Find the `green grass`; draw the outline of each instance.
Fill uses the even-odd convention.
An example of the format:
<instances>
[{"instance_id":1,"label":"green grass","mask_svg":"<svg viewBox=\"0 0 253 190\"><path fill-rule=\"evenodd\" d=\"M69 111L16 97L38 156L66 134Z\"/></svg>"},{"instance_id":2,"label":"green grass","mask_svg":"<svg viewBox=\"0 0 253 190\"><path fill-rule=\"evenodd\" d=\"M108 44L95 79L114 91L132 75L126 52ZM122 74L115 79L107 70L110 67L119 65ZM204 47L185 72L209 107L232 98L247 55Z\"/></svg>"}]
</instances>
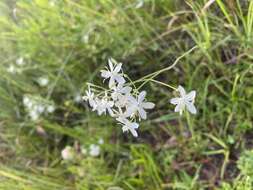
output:
<instances>
[{"instance_id":1,"label":"green grass","mask_svg":"<svg viewBox=\"0 0 253 190\"><path fill-rule=\"evenodd\" d=\"M55 1L43 0L2 0L0 4L0 137L0 189L27 190L75 190L121 190L137 190L141 189L150 190L184 189L189 190L213 189L224 190L251 190L253 186L252 162L253 112L253 0L218 0L214 1L200 0L143 0L143 7L137 8L138 0L82 0L78 1L70 0ZM84 93L86 82L99 83L99 72L111 57L124 63L124 71L134 80L167 67L195 45L196 49L182 58L173 69L160 74L155 79L173 86L182 85L188 90L197 89L196 105L199 113L195 116L183 116L173 113L173 107L168 101L173 95L172 91L149 81L143 88L148 92L148 99L156 104L155 110L149 113L149 119L141 124L139 132L140 137L136 139L122 133L121 128L107 116L98 117L83 103L74 102L75 97ZM53 114L45 114L35 122L30 119L23 104L23 95L36 96L41 102L54 103L56 109ZM104 139L100 156L96 158L79 154L81 148L97 143L100 138ZM68 145L73 146L78 153L71 162L63 161L60 152ZM21 66L22 72L14 74L7 72L10 65L14 65L18 57L23 57L27 65ZM50 83L45 87L39 86L37 79L46 75Z\"/></svg>"}]
</instances>

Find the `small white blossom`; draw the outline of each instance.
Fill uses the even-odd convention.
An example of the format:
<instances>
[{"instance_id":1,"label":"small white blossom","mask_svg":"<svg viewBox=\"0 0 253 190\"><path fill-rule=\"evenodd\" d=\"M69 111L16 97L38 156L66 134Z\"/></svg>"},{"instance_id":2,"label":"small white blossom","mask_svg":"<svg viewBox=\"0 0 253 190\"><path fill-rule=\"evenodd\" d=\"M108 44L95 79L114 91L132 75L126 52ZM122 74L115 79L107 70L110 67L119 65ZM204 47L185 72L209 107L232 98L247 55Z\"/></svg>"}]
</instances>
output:
<instances>
[{"instance_id":1,"label":"small white blossom","mask_svg":"<svg viewBox=\"0 0 253 190\"><path fill-rule=\"evenodd\" d=\"M61 151L61 155L64 160L73 160L74 158L74 151L72 147L68 146L67 146Z\"/></svg>"},{"instance_id":2,"label":"small white blossom","mask_svg":"<svg viewBox=\"0 0 253 190\"><path fill-rule=\"evenodd\" d=\"M196 91L191 91L190 93L186 94L185 90L180 84L177 90L178 90L180 94L180 97L172 98L170 101L171 104L176 105L175 110L175 112L179 112L181 116L182 114L185 109L186 108L190 113L195 114L197 113L197 111L194 105L195 98L196 94Z\"/></svg>"},{"instance_id":3,"label":"small white blossom","mask_svg":"<svg viewBox=\"0 0 253 190\"><path fill-rule=\"evenodd\" d=\"M74 96L74 101L77 103L81 102L82 98L80 94L76 94L75 98Z\"/></svg>"},{"instance_id":4,"label":"small white blossom","mask_svg":"<svg viewBox=\"0 0 253 190\"><path fill-rule=\"evenodd\" d=\"M24 95L23 100L24 107L25 107L28 114L31 119L31 120L35 121L39 119L40 115L42 115L44 113L52 113L54 110L55 109L54 106L46 102L41 102L39 98L38 100L38 97L36 97Z\"/></svg>"},{"instance_id":5,"label":"small white blossom","mask_svg":"<svg viewBox=\"0 0 253 190\"><path fill-rule=\"evenodd\" d=\"M136 130L138 129L139 125L138 123L129 121L128 119L124 118L117 118L116 120L118 121L123 125L122 130L124 132L128 132L129 130L134 137L138 137L138 134Z\"/></svg>"},{"instance_id":6,"label":"small white blossom","mask_svg":"<svg viewBox=\"0 0 253 190\"><path fill-rule=\"evenodd\" d=\"M89 41L89 34L85 34L84 36L83 34L82 41L87 44Z\"/></svg>"},{"instance_id":7,"label":"small white blossom","mask_svg":"<svg viewBox=\"0 0 253 190\"><path fill-rule=\"evenodd\" d=\"M114 87L116 82L119 84L124 84L125 82L125 80L122 73L118 73L121 71L122 63L118 63L114 65L113 62L116 62L112 59L109 59L109 68L108 68L105 70L101 70L101 76L106 79L109 79L109 88L110 88Z\"/></svg>"},{"instance_id":8,"label":"small white blossom","mask_svg":"<svg viewBox=\"0 0 253 190\"><path fill-rule=\"evenodd\" d=\"M9 65L8 69L7 67L7 72L8 72L12 74L20 73L21 72L20 69L19 70L16 66L12 65Z\"/></svg>"},{"instance_id":9,"label":"small white blossom","mask_svg":"<svg viewBox=\"0 0 253 190\"><path fill-rule=\"evenodd\" d=\"M31 99L26 96L24 96L23 99L23 104L28 107L30 108L32 105L32 101L30 100Z\"/></svg>"},{"instance_id":10,"label":"small white blossom","mask_svg":"<svg viewBox=\"0 0 253 190\"><path fill-rule=\"evenodd\" d=\"M95 106L94 94L91 89L89 85L88 88L89 89L85 91L86 95L82 97L85 101L88 101L90 106L93 107Z\"/></svg>"},{"instance_id":11,"label":"small white blossom","mask_svg":"<svg viewBox=\"0 0 253 190\"><path fill-rule=\"evenodd\" d=\"M143 7L144 3L144 0L138 0L136 5L135 8L138 9L142 7Z\"/></svg>"},{"instance_id":12,"label":"small white blossom","mask_svg":"<svg viewBox=\"0 0 253 190\"><path fill-rule=\"evenodd\" d=\"M45 77L40 77L37 81L41 87L44 87L48 85L49 81L49 79Z\"/></svg>"},{"instance_id":13,"label":"small white blossom","mask_svg":"<svg viewBox=\"0 0 253 190\"><path fill-rule=\"evenodd\" d=\"M88 151L86 151L88 150L84 147L81 148L81 153L84 155L86 155Z\"/></svg>"},{"instance_id":14,"label":"small white blossom","mask_svg":"<svg viewBox=\"0 0 253 190\"><path fill-rule=\"evenodd\" d=\"M98 141L98 144L104 144L104 141L101 137Z\"/></svg>"},{"instance_id":15,"label":"small white blossom","mask_svg":"<svg viewBox=\"0 0 253 190\"><path fill-rule=\"evenodd\" d=\"M54 112L55 108L53 105L49 105L47 108L47 112L50 113Z\"/></svg>"},{"instance_id":16,"label":"small white blossom","mask_svg":"<svg viewBox=\"0 0 253 190\"><path fill-rule=\"evenodd\" d=\"M41 105L37 105L33 108L40 114L43 113L45 109L45 106Z\"/></svg>"},{"instance_id":17,"label":"small white blossom","mask_svg":"<svg viewBox=\"0 0 253 190\"><path fill-rule=\"evenodd\" d=\"M111 95L113 100L117 100L118 98L124 94L125 95L130 94L130 93L132 89L131 87L127 86L124 87L123 84L118 84L118 85L113 87L113 89L112 87L113 91Z\"/></svg>"},{"instance_id":18,"label":"small white blossom","mask_svg":"<svg viewBox=\"0 0 253 190\"><path fill-rule=\"evenodd\" d=\"M31 120L35 121L38 120L39 116L39 114L36 110L32 109L34 110L30 110L29 115L31 119Z\"/></svg>"},{"instance_id":19,"label":"small white blossom","mask_svg":"<svg viewBox=\"0 0 253 190\"><path fill-rule=\"evenodd\" d=\"M137 99L132 96L128 96L128 97L130 104L126 111L126 113L127 117L132 116L133 116L137 113L139 114L140 118L145 119L147 118L147 114L145 110L146 109L153 109L155 105L154 103L148 102L144 102L145 97L147 92L143 91L138 95L138 97Z\"/></svg>"},{"instance_id":20,"label":"small white blossom","mask_svg":"<svg viewBox=\"0 0 253 190\"><path fill-rule=\"evenodd\" d=\"M89 152L90 156L96 157L99 156L100 152L100 147L98 145L92 144L91 144L89 148Z\"/></svg>"},{"instance_id":21,"label":"small white blossom","mask_svg":"<svg viewBox=\"0 0 253 190\"><path fill-rule=\"evenodd\" d=\"M95 105L93 107L93 111L97 111L98 115L103 115L101 114L106 113L107 110L108 112L112 117L113 113L112 108L114 106L114 102L113 101L109 101L104 98L102 99L97 99L99 98L95 99Z\"/></svg>"},{"instance_id":22,"label":"small white blossom","mask_svg":"<svg viewBox=\"0 0 253 190\"><path fill-rule=\"evenodd\" d=\"M21 57L17 59L16 62L17 65L21 66L25 65L25 62L23 57Z\"/></svg>"}]
</instances>

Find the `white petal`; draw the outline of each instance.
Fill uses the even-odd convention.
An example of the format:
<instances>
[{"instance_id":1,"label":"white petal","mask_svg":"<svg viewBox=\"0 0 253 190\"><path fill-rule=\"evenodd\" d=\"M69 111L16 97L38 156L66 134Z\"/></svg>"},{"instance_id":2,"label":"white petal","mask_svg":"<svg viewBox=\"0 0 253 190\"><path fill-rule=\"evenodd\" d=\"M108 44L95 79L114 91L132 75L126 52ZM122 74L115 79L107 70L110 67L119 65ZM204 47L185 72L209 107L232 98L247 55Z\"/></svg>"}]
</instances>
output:
<instances>
[{"instance_id":1,"label":"white petal","mask_svg":"<svg viewBox=\"0 0 253 190\"><path fill-rule=\"evenodd\" d=\"M170 101L171 104L175 105L179 104L180 100L180 98L172 98Z\"/></svg>"},{"instance_id":2,"label":"white petal","mask_svg":"<svg viewBox=\"0 0 253 190\"><path fill-rule=\"evenodd\" d=\"M123 123L122 118L120 117L118 117L115 119L121 123Z\"/></svg>"},{"instance_id":3,"label":"white petal","mask_svg":"<svg viewBox=\"0 0 253 190\"><path fill-rule=\"evenodd\" d=\"M113 117L114 117L114 114L111 108L106 109L108 110L110 116Z\"/></svg>"},{"instance_id":4,"label":"white petal","mask_svg":"<svg viewBox=\"0 0 253 190\"><path fill-rule=\"evenodd\" d=\"M153 109L155 106L155 104L151 102L145 102L141 104L144 109Z\"/></svg>"},{"instance_id":5,"label":"white petal","mask_svg":"<svg viewBox=\"0 0 253 190\"><path fill-rule=\"evenodd\" d=\"M137 100L131 95L128 95L127 97L131 104L136 105L138 104Z\"/></svg>"},{"instance_id":6,"label":"white petal","mask_svg":"<svg viewBox=\"0 0 253 190\"><path fill-rule=\"evenodd\" d=\"M130 128L130 131L134 137L138 137L138 134L136 130L132 128Z\"/></svg>"},{"instance_id":7,"label":"white petal","mask_svg":"<svg viewBox=\"0 0 253 190\"><path fill-rule=\"evenodd\" d=\"M135 106L131 106L133 107L128 107L125 113L125 116L128 117L129 117L136 113L136 109Z\"/></svg>"},{"instance_id":8,"label":"white petal","mask_svg":"<svg viewBox=\"0 0 253 190\"><path fill-rule=\"evenodd\" d=\"M145 120L147 118L147 114L145 110L141 108L139 108L138 111L141 118Z\"/></svg>"},{"instance_id":9,"label":"white petal","mask_svg":"<svg viewBox=\"0 0 253 190\"><path fill-rule=\"evenodd\" d=\"M180 96L183 97L184 97L186 93L184 88L180 85L178 87L178 91L180 92Z\"/></svg>"},{"instance_id":10,"label":"white petal","mask_svg":"<svg viewBox=\"0 0 253 190\"><path fill-rule=\"evenodd\" d=\"M112 94L111 92L111 96L113 100L117 100L118 96L118 93L117 92L113 92Z\"/></svg>"},{"instance_id":11,"label":"white petal","mask_svg":"<svg viewBox=\"0 0 253 190\"><path fill-rule=\"evenodd\" d=\"M114 66L112 62L114 60L110 59L108 60L110 71L113 71L114 70Z\"/></svg>"},{"instance_id":12,"label":"white petal","mask_svg":"<svg viewBox=\"0 0 253 190\"><path fill-rule=\"evenodd\" d=\"M89 104L91 107L95 107L95 101L91 99L89 99Z\"/></svg>"},{"instance_id":13,"label":"white petal","mask_svg":"<svg viewBox=\"0 0 253 190\"><path fill-rule=\"evenodd\" d=\"M131 123L131 128L136 129L138 129L139 125L140 124L133 122L135 123Z\"/></svg>"},{"instance_id":14,"label":"white petal","mask_svg":"<svg viewBox=\"0 0 253 190\"><path fill-rule=\"evenodd\" d=\"M115 84L115 82L114 77L111 77L109 81L109 88L112 88Z\"/></svg>"},{"instance_id":15,"label":"white petal","mask_svg":"<svg viewBox=\"0 0 253 190\"><path fill-rule=\"evenodd\" d=\"M140 103L144 101L142 100L144 100L146 95L146 91L142 91L139 95L138 98L138 102Z\"/></svg>"},{"instance_id":16,"label":"white petal","mask_svg":"<svg viewBox=\"0 0 253 190\"><path fill-rule=\"evenodd\" d=\"M194 100L196 96L196 91L192 91L185 96L186 100L190 101L194 101Z\"/></svg>"},{"instance_id":17,"label":"white petal","mask_svg":"<svg viewBox=\"0 0 253 190\"><path fill-rule=\"evenodd\" d=\"M115 80L120 84L124 84L126 82L124 78L125 77L123 77L120 75L116 76L115 75Z\"/></svg>"},{"instance_id":18,"label":"white petal","mask_svg":"<svg viewBox=\"0 0 253 190\"><path fill-rule=\"evenodd\" d=\"M123 132L125 132L129 130L130 129L126 126L123 126L122 129Z\"/></svg>"},{"instance_id":19,"label":"white petal","mask_svg":"<svg viewBox=\"0 0 253 190\"><path fill-rule=\"evenodd\" d=\"M111 75L111 73L105 70L101 70L100 73L101 71L101 76L104 78L109 78Z\"/></svg>"},{"instance_id":20,"label":"white petal","mask_svg":"<svg viewBox=\"0 0 253 190\"><path fill-rule=\"evenodd\" d=\"M197 112L197 111L193 103L187 102L186 106L188 111L193 114L196 114Z\"/></svg>"},{"instance_id":21,"label":"white petal","mask_svg":"<svg viewBox=\"0 0 253 190\"><path fill-rule=\"evenodd\" d=\"M185 105L183 103L179 103L175 108L175 112L180 112L181 115L182 113L182 112L184 109Z\"/></svg>"},{"instance_id":22,"label":"white petal","mask_svg":"<svg viewBox=\"0 0 253 190\"><path fill-rule=\"evenodd\" d=\"M132 88L128 86L125 87L120 90L121 93L128 94L131 92Z\"/></svg>"},{"instance_id":23,"label":"white petal","mask_svg":"<svg viewBox=\"0 0 253 190\"><path fill-rule=\"evenodd\" d=\"M114 106L114 102L113 101L109 101L107 105L110 107L113 107Z\"/></svg>"},{"instance_id":24,"label":"white petal","mask_svg":"<svg viewBox=\"0 0 253 190\"><path fill-rule=\"evenodd\" d=\"M122 65L122 63L118 63L120 64L117 64L114 70L116 73L120 72Z\"/></svg>"}]
</instances>

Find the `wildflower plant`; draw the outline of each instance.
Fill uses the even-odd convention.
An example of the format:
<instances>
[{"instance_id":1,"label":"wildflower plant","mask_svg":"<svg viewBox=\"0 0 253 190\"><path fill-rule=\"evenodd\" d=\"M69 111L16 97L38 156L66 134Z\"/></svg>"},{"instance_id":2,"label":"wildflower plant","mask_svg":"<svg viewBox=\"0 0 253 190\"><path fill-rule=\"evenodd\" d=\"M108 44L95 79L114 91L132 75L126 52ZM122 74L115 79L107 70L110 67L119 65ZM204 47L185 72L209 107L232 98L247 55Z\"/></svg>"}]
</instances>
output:
<instances>
[{"instance_id":1,"label":"wildflower plant","mask_svg":"<svg viewBox=\"0 0 253 190\"><path fill-rule=\"evenodd\" d=\"M144 86L148 82L154 82L161 85L168 87L174 90L179 93L179 97L172 98L169 102L175 106L174 112L179 112L181 116L184 110L186 110L193 114L197 114L197 110L194 104L196 95L196 91L192 91L187 94L185 90L180 84L178 88L153 79L158 75L163 72L169 70L174 67L181 58L196 48L194 47L187 52L176 60L172 65L166 68L150 74L136 81L132 81L128 75L123 72L122 67L122 63L118 63L117 61L112 58L108 60L108 65L105 69L101 70L101 77L103 78L103 82L108 81L108 88L101 87L91 83L88 83L88 87L82 99L87 102L94 112L95 111L99 115L108 114L118 122L122 127L122 132L130 132L134 137L138 137L139 121L147 119L147 111L152 109L156 106L154 103L147 101L146 96L147 95L146 91L140 91L140 88ZM143 83L137 88L135 83Z\"/></svg>"},{"instance_id":2,"label":"wildflower plant","mask_svg":"<svg viewBox=\"0 0 253 190\"><path fill-rule=\"evenodd\" d=\"M55 107L53 103L49 102L46 101L39 97L30 95L24 95L23 100L23 104L25 108L25 109L29 116L32 121L37 121L40 117L41 115L45 114L49 114L54 112L55 111Z\"/></svg>"},{"instance_id":3,"label":"wildflower plant","mask_svg":"<svg viewBox=\"0 0 253 190\"><path fill-rule=\"evenodd\" d=\"M154 108L155 104L145 101L146 91L139 92L132 83L128 76L122 72L122 63L118 63L113 59L109 59L108 63L108 67L101 71L101 77L105 80L103 81L108 81L108 89L92 84L88 83L88 88L86 91L86 95L82 98L88 102L92 109L92 111L96 111L98 115L107 114L107 113L117 121L122 127L123 132L131 132L132 135L136 137L138 136L137 130L139 126L138 122L144 119L147 119L147 110Z\"/></svg>"}]
</instances>

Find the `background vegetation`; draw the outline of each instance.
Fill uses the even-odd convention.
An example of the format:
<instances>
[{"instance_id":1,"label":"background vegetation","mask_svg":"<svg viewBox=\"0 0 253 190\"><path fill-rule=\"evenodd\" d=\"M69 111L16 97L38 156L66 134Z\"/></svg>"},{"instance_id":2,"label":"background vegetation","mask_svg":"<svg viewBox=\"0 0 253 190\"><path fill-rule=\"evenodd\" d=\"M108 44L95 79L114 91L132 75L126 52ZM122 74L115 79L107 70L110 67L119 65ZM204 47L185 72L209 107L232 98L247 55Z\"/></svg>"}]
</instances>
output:
<instances>
[{"instance_id":1,"label":"background vegetation","mask_svg":"<svg viewBox=\"0 0 253 190\"><path fill-rule=\"evenodd\" d=\"M0 4L0 162L0 189L9 190L84 190L88 189L95 190L139 190L186 189L253 190L253 153L252 148L253 124L253 1L249 0L124 0L2 0ZM99 70L107 64L107 60L110 56L124 63L124 69L133 80L170 65L174 60L195 45L196 49L180 61L174 69L161 75L157 79L169 84L185 86L188 90L197 89L196 105L198 109L198 114L189 118L173 113L173 106L167 101L174 95L170 90L150 83L144 87L148 92L148 99L156 103L156 110L149 113L149 119L142 123L139 131L140 137L136 139L122 133L121 128L106 116L100 117L90 112L86 104L80 102L80 97L84 92L86 82L91 81L99 83ZM39 102L55 105L55 112L40 115L39 119L32 120L23 102L25 96L32 98ZM98 157L80 154L81 149L87 149L92 144L97 144L100 138L105 142L100 147L101 151ZM65 146L72 146L76 153L75 158L70 161L62 160L61 153ZM48 85L42 85L38 80L43 77L48 79ZM25 64L18 64L22 57Z\"/></svg>"}]
</instances>

